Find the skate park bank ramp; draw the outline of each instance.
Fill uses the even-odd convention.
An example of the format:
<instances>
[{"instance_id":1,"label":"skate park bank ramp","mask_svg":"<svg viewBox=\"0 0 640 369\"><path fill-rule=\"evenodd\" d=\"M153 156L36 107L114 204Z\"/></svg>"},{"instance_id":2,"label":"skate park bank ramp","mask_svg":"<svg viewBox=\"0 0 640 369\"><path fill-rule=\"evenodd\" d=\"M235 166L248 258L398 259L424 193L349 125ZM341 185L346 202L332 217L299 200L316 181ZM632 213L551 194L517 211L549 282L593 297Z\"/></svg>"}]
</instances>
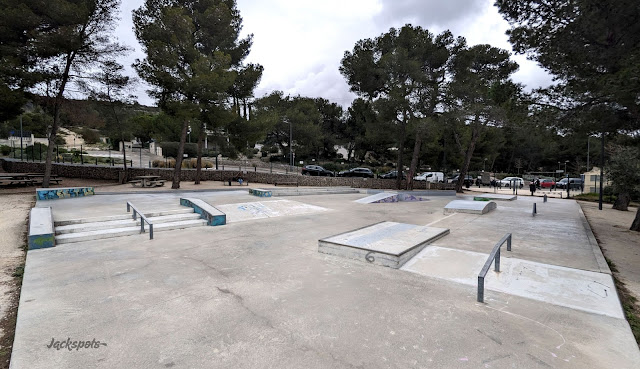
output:
<instances>
[{"instance_id":1,"label":"skate park bank ramp","mask_svg":"<svg viewBox=\"0 0 640 369\"><path fill-rule=\"evenodd\" d=\"M354 202L363 204L378 203L387 203L404 202L425 201L429 201L426 196L423 196L417 193L416 194L399 192L380 192L354 201Z\"/></svg>"},{"instance_id":2,"label":"skate park bank ramp","mask_svg":"<svg viewBox=\"0 0 640 369\"><path fill-rule=\"evenodd\" d=\"M369 262L375 264L395 268L399 268L408 260L419 252L430 243L448 234L450 230L446 229L393 222L381 222L364 228L318 240L318 252Z\"/></svg>"}]
</instances>

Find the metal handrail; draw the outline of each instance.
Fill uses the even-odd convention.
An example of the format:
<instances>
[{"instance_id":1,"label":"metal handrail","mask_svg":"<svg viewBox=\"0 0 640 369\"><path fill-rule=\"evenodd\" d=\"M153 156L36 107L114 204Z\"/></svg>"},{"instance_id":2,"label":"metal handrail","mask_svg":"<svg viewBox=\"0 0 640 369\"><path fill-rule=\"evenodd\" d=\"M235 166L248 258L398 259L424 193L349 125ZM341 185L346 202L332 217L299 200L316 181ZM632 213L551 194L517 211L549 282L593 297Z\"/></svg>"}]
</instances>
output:
<instances>
[{"instance_id":1,"label":"metal handrail","mask_svg":"<svg viewBox=\"0 0 640 369\"><path fill-rule=\"evenodd\" d=\"M500 273L500 249L503 244L507 241L507 251L511 251L512 235L511 233L507 233L494 247L492 251L478 276L478 283L477 302L484 302L484 280L487 273L493 261L495 260L495 271Z\"/></svg>"},{"instance_id":2,"label":"metal handrail","mask_svg":"<svg viewBox=\"0 0 640 369\"><path fill-rule=\"evenodd\" d=\"M141 219L141 233L145 233L144 225L145 221L149 226L149 231L150 239L153 239L153 223L145 217L143 213L138 210L134 205L129 202L127 202L127 212L129 212L132 208L133 210L132 217L134 221L137 220L137 215L139 215Z\"/></svg>"}]
</instances>

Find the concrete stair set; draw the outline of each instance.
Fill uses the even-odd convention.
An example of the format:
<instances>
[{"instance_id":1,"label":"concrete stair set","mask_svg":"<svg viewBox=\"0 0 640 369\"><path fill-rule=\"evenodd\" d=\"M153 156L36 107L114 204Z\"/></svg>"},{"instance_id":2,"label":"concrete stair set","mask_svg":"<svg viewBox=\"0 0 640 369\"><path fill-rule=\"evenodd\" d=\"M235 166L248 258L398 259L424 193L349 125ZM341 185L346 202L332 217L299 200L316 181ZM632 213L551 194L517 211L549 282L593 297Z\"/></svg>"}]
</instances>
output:
<instances>
[{"instance_id":1,"label":"concrete stair set","mask_svg":"<svg viewBox=\"0 0 640 369\"><path fill-rule=\"evenodd\" d=\"M62 244L125 236L140 234L140 225L141 219L133 220L132 215L130 213L119 215L58 221L54 221L55 241L56 244ZM147 212L143 214L154 224L154 232L203 226L207 226L207 221L201 218L200 214L194 212L192 208L185 209ZM145 225L146 232L148 232L148 225Z\"/></svg>"}]
</instances>

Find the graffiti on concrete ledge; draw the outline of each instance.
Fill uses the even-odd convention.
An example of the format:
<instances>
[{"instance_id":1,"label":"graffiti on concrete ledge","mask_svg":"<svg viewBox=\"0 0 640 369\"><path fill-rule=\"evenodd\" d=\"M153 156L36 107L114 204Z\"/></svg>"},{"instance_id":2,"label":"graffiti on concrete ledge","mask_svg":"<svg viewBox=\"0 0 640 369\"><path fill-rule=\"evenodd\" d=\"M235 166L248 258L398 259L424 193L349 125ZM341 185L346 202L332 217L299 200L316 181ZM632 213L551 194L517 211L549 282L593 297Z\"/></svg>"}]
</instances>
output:
<instances>
[{"instance_id":1,"label":"graffiti on concrete ledge","mask_svg":"<svg viewBox=\"0 0 640 369\"><path fill-rule=\"evenodd\" d=\"M58 199L71 198L82 197L91 195L95 195L94 188L92 187L78 187L74 188L64 188L42 189L37 189L37 196L38 200L45 200Z\"/></svg>"}]
</instances>

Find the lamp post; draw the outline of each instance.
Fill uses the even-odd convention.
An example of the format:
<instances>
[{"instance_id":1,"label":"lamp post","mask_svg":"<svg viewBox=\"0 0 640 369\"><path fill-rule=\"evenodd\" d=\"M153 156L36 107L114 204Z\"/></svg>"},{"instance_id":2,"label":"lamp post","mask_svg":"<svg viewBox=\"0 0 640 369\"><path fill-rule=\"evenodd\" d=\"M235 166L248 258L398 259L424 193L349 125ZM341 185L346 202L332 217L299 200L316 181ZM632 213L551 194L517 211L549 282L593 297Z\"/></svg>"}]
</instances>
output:
<instances>
[{"instance_id":1,"label":"lamp post","mask_svg":"<svg viewBox=\"0 0 640 369\"><path fill-rule=\"evenodd\" d=\"M485 158L484 157L483 164L483 173L486 169L486 161L489 159Z\"/></svg>"},{"instance_id":2,"label":"lamp post","mask_svg":"<svg viewBox=\"0 0 640 369\"><path fill-rule=\"evenodd\" d=\"M22 116L20 116L20 139L21 157L21 162L23 159L23 131L22 120Z\"/></svg>"},{"instance_id":3,"label":"lamp post","mask_svg":"<svg viewBox=\"0 0 640 369\"><path fill-rule=\"evenodd\" d=\"M292 123L293 122L289 121L290 131L289 140L290 162L290 166L293 166L293 160L292 143Z\"/></svg>"},{"instance_id":4,"label":"lamp post","mask_svg":"<svg viewBox=\"0 0 640 369\"><path fill-rule=\"evenodd\" d=\"M591 135L588 136L587 154L587 160L586 171L589 172L589 168L590 160L589 162L590 156L590 139Z\"/></svg>"},{"instance_id":5,"label":"lamp post","mask_svg":"<svg viewBox=\"0 0 640 369\"><path fill-rule=\"evenodd\" d=\"M569 161L570 160L566 160L564 164L565 166L565 168L564 169L567 180L566 187L567 185L567 198L571 197L570 196L570 182L569 175L567 171L567 164Z\"/></svg>"}]
</instances>

